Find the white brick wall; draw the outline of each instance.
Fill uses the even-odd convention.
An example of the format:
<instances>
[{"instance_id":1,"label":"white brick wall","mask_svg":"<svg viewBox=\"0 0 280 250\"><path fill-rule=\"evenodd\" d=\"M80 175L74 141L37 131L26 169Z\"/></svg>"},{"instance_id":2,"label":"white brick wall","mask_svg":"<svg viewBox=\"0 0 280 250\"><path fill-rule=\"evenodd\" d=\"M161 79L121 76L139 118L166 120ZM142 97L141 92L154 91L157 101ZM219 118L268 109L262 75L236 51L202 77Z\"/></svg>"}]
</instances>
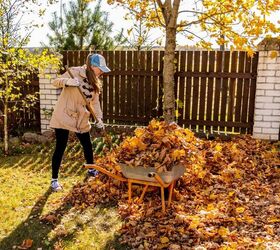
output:
<instances>
[{"instance_id":1,"label":"white brick wall","mask_svg":"<svg viewBox=\"0 0 280 250\"><path fill-rule=\"evenodd\" d=\"M254 122L253 135L255 138L273 140L278 140L279 135L280 119L280 52L276 58L270 58L271 51L274 50L269 46L270 51L266 51L264 46L259 51L259 57L258 72L256 93L255 106Z\"/></svg>"},{"instance_id":2,"label":"white brick wall","mask_svg":"<svg viewBox=\"0 0 280 250\"><path fill-rule=\"evenodd\" d=\"M40 105L41 125L41 132L43 132L49 129L49 125L51 114L59 95L61 90L59 89L54 88L51 83L53 79L57 77L57 73L50 68L45 70L45 72L40 74L39 76L40 96Z\"/></svg>"}]
</instances>

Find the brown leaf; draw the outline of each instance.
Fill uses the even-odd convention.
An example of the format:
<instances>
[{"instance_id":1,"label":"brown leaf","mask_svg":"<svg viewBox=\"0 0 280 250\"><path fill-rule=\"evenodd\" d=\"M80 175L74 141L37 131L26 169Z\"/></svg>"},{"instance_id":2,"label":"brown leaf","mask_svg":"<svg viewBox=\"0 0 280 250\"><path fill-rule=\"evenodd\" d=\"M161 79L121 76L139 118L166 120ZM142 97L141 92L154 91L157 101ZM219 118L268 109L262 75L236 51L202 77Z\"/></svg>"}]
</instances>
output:
<instances>
[{"instance_id":1,"label":"brown leaf","mask_svg":"<svg viewBox=\"0 0 280 250\"><path fill-rule=\"evenodd\" d=\"M51 214L46 215L41 217L41 221L48 223L55 224L58 220L58 219L55 215Z\"/></svg>"},{"instance_id":2,"label":"brown leaf","mask_svg":"<svg viewBox=\"0 0 280 250\"><path fill-rule=\"evenodd\" d=\"M17 248L20 249L28 249L32 247L33 241L34 240L28 239L27 239L23 241L20 247L19 245Z\"/></svg>"}]
</instances>

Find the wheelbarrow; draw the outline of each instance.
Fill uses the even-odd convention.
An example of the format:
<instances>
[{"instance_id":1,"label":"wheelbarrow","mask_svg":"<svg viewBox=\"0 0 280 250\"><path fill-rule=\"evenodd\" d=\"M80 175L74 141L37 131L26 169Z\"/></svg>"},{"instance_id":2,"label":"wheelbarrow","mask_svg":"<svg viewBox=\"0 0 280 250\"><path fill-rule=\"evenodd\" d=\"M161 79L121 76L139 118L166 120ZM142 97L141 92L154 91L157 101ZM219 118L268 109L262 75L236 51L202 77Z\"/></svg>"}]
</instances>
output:
<instances>
[{"instance_id":1,"label":"wheelbarrow","mask_svg":"<svg viewBox=\"0 0 280 250\"><path fill-rule=\"evenodd\" d=\"M138 201L139 203L143 201L144 196L149 186L153 186L161 188L161 194L162 210L164 214L166 210L164 190L167 187L169 191L167 207L169 207L172 201L172 197L175 184L176 180L180 178L185 172L185 167L182 165L177 165L173 167L171 171L164 172L160 173L157 173L156 169L152 167L145 168L143 167L132 167L125 164L118 163L121 168L122 176L114 174L102 167L96 164L85 164L84 167L90 169L94 168L99 171L108 176L123 182L128 182L128 202L131 203L132 201L132 184L140 184L144 186L142 193Z\"/></svg>"}]
</instances>

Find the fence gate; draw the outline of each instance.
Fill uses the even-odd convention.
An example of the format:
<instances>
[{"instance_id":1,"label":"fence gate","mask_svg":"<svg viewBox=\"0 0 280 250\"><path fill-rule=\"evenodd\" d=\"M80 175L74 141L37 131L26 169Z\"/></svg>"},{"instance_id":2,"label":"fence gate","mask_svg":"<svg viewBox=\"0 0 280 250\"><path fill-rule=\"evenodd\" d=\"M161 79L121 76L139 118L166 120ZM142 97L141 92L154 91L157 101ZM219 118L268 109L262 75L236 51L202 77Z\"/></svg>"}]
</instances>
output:
<instances>
[{"instance_id":1,"label":"fence gate","mask_svg":"<svg viewBox=\"0 0 280 250\"><path fill-rule=\"evenodd\" d=\"M179 125L198 131L217 131L231 133L252 133L253 128L254 110L258 57L258 52L252 59L245 51L176 51L175 93L177 121ZM164 51L96 51L103 55L112 71L103 77L102 108L106 122L120 124L147 124L153 117L161 117L163 112L162 102L163 94L162 76ZM84 64L89 51L63 51L63 65L76 66Z\"/></svg>"}]
</instances>

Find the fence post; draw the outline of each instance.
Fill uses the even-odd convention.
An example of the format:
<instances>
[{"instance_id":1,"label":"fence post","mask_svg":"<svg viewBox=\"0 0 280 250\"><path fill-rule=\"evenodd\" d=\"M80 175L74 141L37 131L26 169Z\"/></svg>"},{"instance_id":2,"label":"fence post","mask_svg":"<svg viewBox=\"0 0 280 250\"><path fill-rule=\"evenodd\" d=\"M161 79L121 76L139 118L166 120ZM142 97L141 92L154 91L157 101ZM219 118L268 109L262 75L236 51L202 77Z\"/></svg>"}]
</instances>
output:
<instances>
[{"instance_id":1,"label":"fence post","mask_svg":"<svg viewBox=\"0 0 280 250\"><path fill-rule=\"evenodd\" d=\"M51 116L59 95L61 91L61 89L56 89L56 88L52 86L52 80L56 78L58 73L56 70L54 70L50 67L43 72L40 72L39 77L39 81L40 103L40 109L41 129L41 133L50 129L49 126Z\"/></svg>"},{"instance_id":2,"label":"fence post","mask_svg":"<svg viewBox=\"0 0 280 250\"><path fill-rule=\"evenodd\" d=\"M269 38L263 40L258 46L259 53L258 72L256 90L255 109L254 120L253 137L261 139L279 140L280 114L280 40L276 38Z\"/></svg>"}]
</instances>

